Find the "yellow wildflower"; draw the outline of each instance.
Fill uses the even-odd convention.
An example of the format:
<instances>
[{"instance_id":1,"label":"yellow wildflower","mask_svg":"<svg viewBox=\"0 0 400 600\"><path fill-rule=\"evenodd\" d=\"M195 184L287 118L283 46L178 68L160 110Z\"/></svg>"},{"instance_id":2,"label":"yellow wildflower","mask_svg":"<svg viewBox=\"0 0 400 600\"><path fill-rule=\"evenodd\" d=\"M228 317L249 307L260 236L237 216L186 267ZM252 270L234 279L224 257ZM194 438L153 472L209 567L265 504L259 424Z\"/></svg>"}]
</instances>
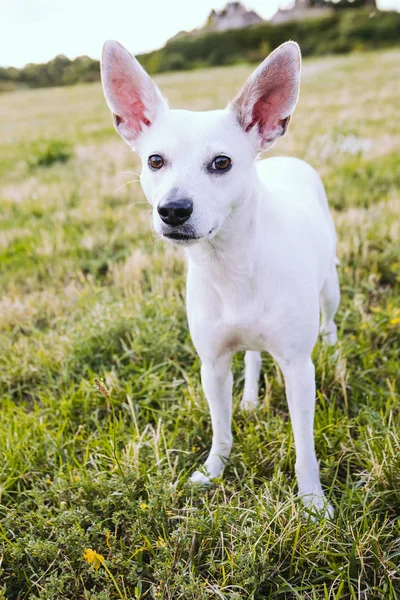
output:
<instances>
[{"instance_id":1,"label":"yellow wildflower","mask_svg":"<svg viewBox=\"0 0 400 600\"><path fill-rule=\"evenodd\" d=\"M390 323L391 325L395 325L400 323L400 317L396 317L392 319L391 318Z\"/></svg>"},{"instance_id":2,"label":"yellow wildflower","mask_svg":"<svg viewBox=\"0 0 400 600\"><path fill-rule=\"evenodd\" d=\"M142 503L140 506L141 510L143 511L147 509L147 505L146 503Z\"/></svg>"},{"instance_id":3,"label":"yellow wildflower","mask_svg":"<svg viewBox=\"0 0 400 600\"><path fill-rule=\"evenodd\" d=\"M103 555L99 554L95 551L90 548L85 549L84 558L86 560L88 564L93 564L96 570L98 570L105 560Z\"/></svg>"},{"instance_id":4,"label":"yellow wildflower","mask_svg":"<svg viewBox=\"0 0 400 600\"><path fill-rule=\"evenodd\" d=\"M375 313L380 313L382 312L382 308L379 306L372 306L371 305L370 310Z\"/></svg>"}]
</instances>

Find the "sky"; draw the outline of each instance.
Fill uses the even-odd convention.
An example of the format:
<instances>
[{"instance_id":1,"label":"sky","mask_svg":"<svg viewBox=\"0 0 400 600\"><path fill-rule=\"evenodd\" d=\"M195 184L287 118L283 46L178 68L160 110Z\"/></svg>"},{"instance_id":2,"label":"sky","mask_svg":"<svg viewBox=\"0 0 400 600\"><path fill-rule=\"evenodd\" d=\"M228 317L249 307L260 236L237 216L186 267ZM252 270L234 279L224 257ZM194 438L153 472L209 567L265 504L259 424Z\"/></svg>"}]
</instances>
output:
<instances>
[{"instance_id":1,"label":"sky","mask_svg":"<svg viewBox=\"0 0 400 600\"><path fill-rule=\"evenodd\" d=\"M50 61L57 54L63 54L72 59L80 55L87 55L93 58L99 58L104 41L108 39L116 39L128 48L133 54L149 51L162 46L171 37L181 30L190 30L203 25L211 9L222 9L227 0L45 0L0 0L0 65L20 67L30 62L37 63ZM293 0L244 0L244 4L249 9L254 9L265 19L270 18L280 6L290 5ZM378 0L379 8L400 10L400 0Z\"/></svg>"}]
</instances>

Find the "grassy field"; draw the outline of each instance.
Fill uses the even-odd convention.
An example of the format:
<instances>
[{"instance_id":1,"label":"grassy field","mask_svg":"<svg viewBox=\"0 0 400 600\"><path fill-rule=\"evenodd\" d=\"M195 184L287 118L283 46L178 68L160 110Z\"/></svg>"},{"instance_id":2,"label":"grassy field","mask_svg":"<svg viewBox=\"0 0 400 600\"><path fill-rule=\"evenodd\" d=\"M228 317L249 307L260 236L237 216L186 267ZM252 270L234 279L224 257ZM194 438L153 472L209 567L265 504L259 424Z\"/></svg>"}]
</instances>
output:
<instances>
[{"instance_id":1,"label":"grassy field","mask_svg":"<svg viewBox=\"0 0 400 600\"><path fill-rule=\"evenodd\" d=\"M238 408L243 383L241 355L234 360L234 447L231 461L220 483L204 491L187 485L188 474L205 459L211 440L210 419L199 381L199 362L189 337L184 308L184 262L181 253L153 239L150 212L137 182L138 160L115 134L98 84L61 89L26 91L0 96L0 396L0 598L15 599L241 599L285 598L335 599L400 598L400 439L398 383L400 334L400 106L399 102L400 50L305 61L300 102L287 137L272 152L304 157L323 174L338 230L342 300L339 315L339 360L318 343L314 353L318 392L315 432L322 481L336 513L333 521L310 522L296 498L293 440L281 374L271 358L264 356L261 407L252 416L242 414ZM239 67L162 76L157 79L171 105L205 109L224 106L252 69ZM97 376L112 390L110 398L102 396L93 384Z\"/></svg>"}]
</instances>

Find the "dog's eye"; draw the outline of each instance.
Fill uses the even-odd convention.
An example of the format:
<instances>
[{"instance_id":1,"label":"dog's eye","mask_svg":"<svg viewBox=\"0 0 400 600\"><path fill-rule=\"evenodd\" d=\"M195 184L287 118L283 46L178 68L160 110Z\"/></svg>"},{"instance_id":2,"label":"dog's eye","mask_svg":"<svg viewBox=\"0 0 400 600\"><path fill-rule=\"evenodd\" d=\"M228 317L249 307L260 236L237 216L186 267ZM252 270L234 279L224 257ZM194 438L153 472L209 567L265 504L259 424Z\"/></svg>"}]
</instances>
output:
<instances>
[{"instance_id":1,"label":"dog's eye","mask_svg":"<svg viewBox=\"0 0 400 600\"><path fill-rule=\"evenodd\" d=\"M231 166L232 162L230 158L224 155L221 155L216 157L212 163L212 169L218 171L222 172L223 171L227 171Z\"/></svg>"},{"instance_id":2,"label":"dog's eye","mask_svg":"<svg viewBox=\"0 0 400 600\"><path fill-rule=\"evenodd\" d=\"M164 159L159 155L157 154L153 154L155 155L151 155L148 159L148 164L151 169L155 170L159 170L164 164Z\"/></svg>"}]
</instances>

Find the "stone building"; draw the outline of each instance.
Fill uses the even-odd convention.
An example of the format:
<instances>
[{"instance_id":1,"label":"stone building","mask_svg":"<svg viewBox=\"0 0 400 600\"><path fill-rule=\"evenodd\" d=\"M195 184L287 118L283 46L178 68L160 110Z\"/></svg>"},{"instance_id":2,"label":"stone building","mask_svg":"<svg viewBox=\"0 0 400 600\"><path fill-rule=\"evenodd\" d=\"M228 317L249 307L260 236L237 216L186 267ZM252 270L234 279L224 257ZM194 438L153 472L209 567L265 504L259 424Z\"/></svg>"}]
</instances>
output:
<instances>
[{"instance_id":1,"label":"stone building","mask_svg":"<svg viewBox=\"0 0 400 600\"><path fill-rule=\"evenodd\" d=\"M332 4L323 0L295 0L292 8L286 9L281 9L275 14L271 20L272 23L282 23L291 21L322 17L331 15L334 11ZM376 9L376 0L365 0L362 4L364 6L372 9Z\"/></svg>"},{"instance_id":2,"label":"stone building","mask_svg":"<svg viewBox=\"0 0 400 600\"><path fill-rule=\"evenodd\" d=\"M208 18L206 25L206 30L217 31L225 31L231 29L239 29L262 23L263 19L253 10L248 10L239 2L232 1L227 3L224 9L218 11L212 10Z\"/></svg>"},{"instance_id":3,"label":"stone building","mask_svg":"<svg viewBox=\"0 0 400 600\"><path fill-rule=\"evenodd\" d=\"M271 22L275 24L291 21L308 19L313 18L317 18L325 16L329 16L333 12L333 8L327 5L327 3L323 0L295 0L294 7L287 9L279 9L272 18Z\"/></svg>"}]
</instances>

